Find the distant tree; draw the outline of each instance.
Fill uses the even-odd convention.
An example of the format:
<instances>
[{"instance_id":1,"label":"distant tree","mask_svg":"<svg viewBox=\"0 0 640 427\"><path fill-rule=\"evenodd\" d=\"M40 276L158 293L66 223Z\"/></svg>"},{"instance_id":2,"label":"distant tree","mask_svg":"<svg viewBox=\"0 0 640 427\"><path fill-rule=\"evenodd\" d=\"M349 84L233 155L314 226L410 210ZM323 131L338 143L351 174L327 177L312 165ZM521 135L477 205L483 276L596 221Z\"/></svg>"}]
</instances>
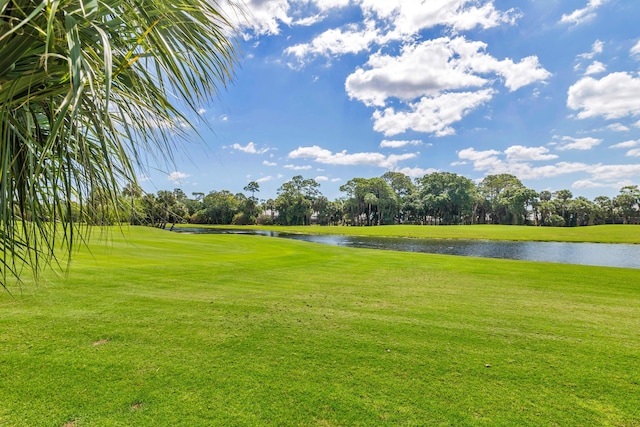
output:
<instances>
[{"instance_id":1,"label":"distant tree","mask_svg":"<svg viewBox=\"0 0 640 427\"><path fill-rule=\"evenodd\" d=\"M488 175L483 179L478 188L480 192L486 199L488 212L492 222L496 224L524 224L528 215L528 208L538 195L534 190L526 188L518 178L510 174L499 174L497 175Z\"/></svg>"},{"instance_id":2,"label":"distant tree","mask_svg":"<svg viewBox=\"0 0 640 427\"><path fill-rule=\"evenodd\" d=\"M572 191L564 189L557 191L553 194L554 196L554 200L557 206L558 214L564 218L566 224L570 224L570 219L567 214L568 205L573 196Z\"/></svg>"},{"instance_id":3,"label":"distant tree","mask_svg":"<svg viewBox=\"0 0 640 427\"><path fill-rule=\"evenodd\" d=\"M604 196L597 196L594 201L598 208L598 219L597 223L602 224L611 223L615 223L615 207L613 202L610 197Z\"/></svg>"},{"instance_id":4,"label":"distant tree","mask_svg":"<svg viewBox=\"0 0 640 427\"><path fill-rule=\"evenodd\" d=\"M255 193L260 191L259 188L259 184L255 181L250 181L243 189L243 190L251 193L251 197L255 199L254 195Z\"/></svg>"},{"instance_id":5,"label":"distant tree","mask_svg":"<svg viewBox=\"0 0 640 427\"><path fill-rule=\"evenodd\" d=\"M275 206L278 213L277 221L281 224L286 225L308 225L310 222L310 218L313 213L313 205L316 198L320 195L319 190L319 183L312 179L304 179L301 175L297 175L277 189L278 195L275 201Z\"/></svg>"},{"instance_id":6,"label":"distant tree","mask_svg":"<svg viewBox=\"0 0 640 427\"><path fill-rule=\"evenodd\" d=\"M471 220L474 203L475 186L473 182L467 178L454 173L444 172L435 172L418 179L419 189L426 213L438 223L443 224L457 224L464 223L466 219Z\"/></svg>"},{"instance_id":7,"label":"distant tree","mask_svg":"<svg viewBox=\"0 0 640 427\"><path fill-rule=\"evenodd\" d=\"M637 222L639 214L639 210L638 206L640 202L640 188L636 185L631 186L626 186L621 188L619 195L614 198L613 203L622 217L624 225L625 224Z\"/></svg>"},{"instance_id":8,"label":"distant tree","mask_svg":"<svg viewBox=\"0 0 640 427\"><path fill-rule=\"evenodd\" d=\"M394 222L395 211L397 213L398 202L396 195L390 185L382 178L355 178L350 180L345 184L340 187L340 190L347 193L347 199L345 203L345 208L349 213L351 218L351 222L358 225L362 225L363 217L365 225L377 225L390 223Z\"/></svg>"}]
</instances>

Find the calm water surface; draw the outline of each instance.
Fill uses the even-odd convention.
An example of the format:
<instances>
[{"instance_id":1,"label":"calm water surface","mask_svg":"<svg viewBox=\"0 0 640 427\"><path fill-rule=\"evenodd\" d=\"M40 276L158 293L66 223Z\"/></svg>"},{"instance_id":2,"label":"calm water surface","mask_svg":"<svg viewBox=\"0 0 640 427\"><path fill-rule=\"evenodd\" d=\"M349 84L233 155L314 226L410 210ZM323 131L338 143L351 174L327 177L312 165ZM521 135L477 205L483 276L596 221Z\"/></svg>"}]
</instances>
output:
<instances>
[{"instance_id":1,"label":"calm water surface","mask_svg":"<svg viewBox=\"0 0 640 427\"><path fill-rule=\"evenodd\" d=\"M573 264L633 268L640 268L640 245L622 244L549 242L531 242L443 239L388 238L332 235L302 235L260 230L217 229L195 228L180 228L173 231L185 233L214 234L246 234L285 238L332 245L387 250L492 258L539 261Z\"/></svg>"}]
</instances>

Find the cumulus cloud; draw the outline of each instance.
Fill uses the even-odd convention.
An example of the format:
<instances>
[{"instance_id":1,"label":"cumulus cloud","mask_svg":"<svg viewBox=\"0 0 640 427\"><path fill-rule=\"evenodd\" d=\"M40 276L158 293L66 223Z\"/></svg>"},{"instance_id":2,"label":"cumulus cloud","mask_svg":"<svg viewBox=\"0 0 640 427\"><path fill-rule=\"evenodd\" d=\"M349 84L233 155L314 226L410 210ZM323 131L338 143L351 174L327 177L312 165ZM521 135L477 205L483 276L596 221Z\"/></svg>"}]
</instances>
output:
<instances>
[{"instance_id":1,"label":"cumulus cloud","mask_svg":"<svg viewBox=\"0 0 640 427\"><path fill-rule=\"evenodd\" d=\"M262 183L272 181L276 179L279 179L283 177L281 174L276 175L278 176L270 176L272 175L267 176L257 179L256 180L257 183Z\"/></svg>"},{"instance_id":2,"label":"cumulus cloud","mask_svg":"<svg viewBox=\"0 0 640 427\"><path fill-rule=\"evenodd\" d=\"M627 150L626 156L631 157L640 157L640 148L635 148L628 151Z\"/></svg>"},{"instance_id":3,"label":"cumulus cloud","mask_svg":"<svg viewBox=\"0 0 640 427\"><path fill-rule=\"evenodd\" d=\"M574 110L578 110L577 118L582 119L597 117L603 117L610 120L624 118L622 117L640 115L640 77L624 72L616 72L608 75L599 80L589 77L583 78L570 87L568 91L567 106Z\"/></svg>"},{"instance_id":4,"label":"cumulus cloud","mask_svg":"<svg viewBox=\"0 0 640 427\"><path fill-rule=\"evenodd\" d=\"M345 150L338 153L334 153L315 145L308 147L301 147L289 153L288 157L294 159L310 159L319 163L325 164L349 166L362 165L378 166L384 168L391 168L401 161L416 157L417 153L409 153L398 155L393 154L386 156L380 153L372 152L367 152L348 154Z\"/></svg>"},{"instance_id":5,"label":"cumulus cloud","mask_svg":"<svg viewBox=\"0 0 640 427\"><path fill-rule=\"evenodd\" d=\"M289 0L244 0L242 11L236 8L222 5L225 15L233 25L243 31L245 38L262 35L276 35L280 33L280 24L291 25L293 20L289 15L290 9Z\"/></svg>"},{"instance_id":6,"label":"cumulus cloud","mask_svg":"<svg viewBox=\"0 0 640 427\"><path fill-rule=\"evenodd\" d=\"M479 2L475 0L454 0L444 1L422 0L361 0L360 4L365 15L372 15L386 22L390 22L393 31L399 38L404 34L414 34L422 30L432 28L439 25L444 25L455 31L461 31L470 30L478 27L486 29L496 27L503 24L512 24L521 16L514 8L503 12L496 10L493 1Z\"/></svg>"},{"instance_id":7,"label":"cumulus cloud","mask_svg":"<svg viewBox=\"0 0 640 427\"><path fill-rule=\"evenodd\" d=\"M630 140L619 143L610 146L610 148L631 148L640 146L640 140Z\"/></svg>"},{"instance_id":8,"label":"cumulus cloud","mask_svg":"<svg viewBox=\"0 0 640 427\"><path fill-rule=\"evenodd\" d=\"M604 44L605 43L600 40L596 40L593 44L590 52L578 55L579 58L589 59L593 59L596 55L602 53L604 49Z\"/></svg>"},{"instance_id":9,"label":"cumulus cloud","mask_svg":"<svg viewBox=\"0 0 640 427\"><path fill-rule=\"evenodd\" d=\"M632 56L640 58L640 40L630 49L630 53Z\"/></svg>"},{"instance_id":10,"label":"cumulus cloud","mask_svg":"<svg viewBox=\"0 0 640 427\"><path fill-rule=\"evenodd\" d=\"M548 154L550 150L545 147L527 147L519 145L515 145L510 147L506 149L504 153L506 154L508 160L513 161L540 161L556 159L558 155Z\"/></svg>"},{"instance_id":11,"label":"cumulus cloud","mask_svg":"<svg viewBox=\"0 0 640 427\"><path fill-rule=\"evenodd\" d=\"M393 108L388 108L382 111L375 111L373 115L374 123L374 130L381 132L386 136L393 136L411 130L433 134L439 136L454 135L455 131L450 125L459 121L466 115L476 108L492 99L494 92L491 88L476 92L453 92L434 97L423 97L418 103L409 103L409 111L397 111Z\"/></svg>"},{"instance_id":12,"label":"cumulus cloud","mask_svg":"<svg viewBox=\"0 0 640 427\"><path fill-rule=\"evenodd\" d=\"M180 184L182 179L184 179L191 176L187 174L179 171L175 171L168 174L168 180L170 181L174 184Z\"/></svg>"},{"instance_id":13,"label":"cumulus cloud","mask_svg":"<svg viewBox=\"0 0 640 427\"><path fill-rule=\"evenodd\" d=\"M262 164L266 166L277 166L277 163L274 162L270 162L266 160L264 160Z\"/></svg>"},{"instance_id":14,"label":"cumulus cloud","mask_svg":"<svg viewBox=\"0 0 640 427\"><path fill-rule=\"evenodd\" d=\"M606 71L606 67L602 62L598 61L594 61L591 65L588 66L584 74L587 75L599 74L602 73Z\"/></svg>"},{"instance_id":15,"label":"cumulus cloud","mask_svg":"<svg viewBox=\"0 0 640 427\"><path fill-rule=\"evenodd\" d=\"M369 50L371 45L379 38L379 34L375 27L374 21L368 21L363 29L354 24L347 25L345 28L327 30L315 38L309 43L304 43L291 46L285 49L285 54L290 55L294 55L303 64L307 56L321 55L329 56L346 54L350 53L353 54Z\"/></svg>"},{"instance_id":16,"label":"cumulus cloud","mask_svg":"<svg viewBox=\"0 0 640 427\"><path fill-rule=\"evenodd\" d=\"M612 131L619 132L626 132L630 131L630 128L620 123L615 123L608 125L607 128Z\"/></svg>"},{"instance_id":17,"label":"cumulus cloud","mask_svg":"<svg viewBox=\"0 0 640 427\"><path fill-rule=\"evenodd\" d=\"M598 145L602 142L602 139L593 138L593 137L576 138L565 136L561 138L561 145L556 148L560 151L573 150L588 150Z\"/></svg>"},{"instance_id":18,"label":"cumulus cloud","mask_svg":"<svg viewBox=\"0 0 640 427\"><path fill-rule=\"evenodd\" d=\"M626 165L596 165L589 170L595 180L613 181L630 178L636 176L640 176L640 164L630 164Z\"/></svg>"},{"instance_id":19,"label":"cumulus cloud","mask_svg":"<svg viewBox=\"0 0 640 427\"><path fill-rule=\"evenodd\" d=\"M590 178L576 180L572 186L574 188L589 188L604 187L619 188L630 183L629 179L640 175L640 164L618 165L589 164L578 162L560 162L538 166L533 166L529 163L508 154L523 150L520 148L514 149L510 147L503 152L495 150L477 150L473 148L467 148L458 152L458 156L461 160L472 162L474 170L490 174L501 174L505 173L512 174L522 180L527 179L542 179L579 173L588 174ZM620 186L621 181L627 183Z\"/></svg>"},{"instance_id":20,"label":"cumulus cloud","mask_svg":"<svg viewBox=\"0 0 640 427\"><path fill-rule=\"evenodd\" d=\"M290 164L286 164L288 165L284 165L284 169L285 168L297 171L302 170L307 170L312 169L312 166L308 165L299 166Z\"/></svg>"},{"instance_id":21,"label":"cumulus cloud","mask_svg":"<svg viewBox=\"0 0 640 427\"><path fill-rule=\"evenodd\" d=\"M596 17L596 11L601 5L605 4L609 0L589 0L588 4L584 8L576 10L569 14L563 14L560 21L562 23L571 24L576 26L589 21Z\"/></svg>"},{"instance_id":22,"label":"cumulus cloud","mask_svg":"<svg viewBox=\"0 0 640 427\"><path fill-rule=\"evenodd\" d=\"M268 148L258 149L257 149L255 144L253 143L255 142L249 142L246 146L242 146L242 145L236 143L232 145L232 148L236 150L244 152L250 154L262 154L270 150Z\"/></svg>"},{"instance_id":23,"label":"cumulus cloud","mask_svg":"<svg viewBox=\"0 0 640 427\"><path fill-rule=\"evenodd\" d=\"M411 145L414 146L419 146L424 143L420 140L383 140L380 144L380 148L400 148Z\"/></svg>"},{"instance_id":24,"label":"cumulus cloud","mask_svg":"<svg viewBox=\"0 0 640 427\"><path fill-rule=\"evenodd\" d=\"M491 87L494 81L500 80L509 91L514 91L536 82L544 81L552 75L539 64L537 57L529 56L516 63L511 59L498 60L485 52L487 44L477 41L469 41L462 37L443 37L405 45L397 56L380 52L371 55L366 64L347 77L345 87L350 98L359 100L368 106L378 108L374 113L374 129L388 136L411 130L442 136L455 133L451 125L459 121L470 112L490 100L497 91ZM388 107L391 98L403 101L399 107Z\"/></svg>"},{"instance_id":25,"label":"cumulus cloud","mask_svg":"<svg viewBox=\"0 0 640 427\"><path fill-rule=\"evenodd\" d=\"M489 84L487 74L495 74L503 78L505 85L511 92L532 83L545 80L550 76L549 72L540 66L537 57L530 56L517 63L510 59L499 60L485 53L486 44L478 41L469 41L462 37L451 38L443 37L404 46L399 56L376 53L369 58L365 68L359 68L347 78L345 86L350 97L361 101L369 106L384 107L386 99L393 98L411 100L424 96L434 96L444 92L480 88Z\"/></svg>"},{"instance_id":26,"label":"cumulus cloud","mask_svg":"<svg viewBox=\"0 0 640 427\"><path fill-rule=\"evenodd\" d=\"M325 176L317 176L316 178L315 176L315 181L320 182L330 181L329 180L329 178Z\"/></svg>"},{"instance_id":27,"label":"cumulus cloud","mask_svg":"<svg viewBox=\"0 0 640 427\"><path fill-rule=\"evenodd\" d=\"M368 51L375 45L382 46L394 41L409 41L422 30L442 25L451 28L455 32L473 29L477 27L490 28L505 24L513 24L521 16L514 8L503 12L496 10L492 0L481 4L475 0L434 1L430 0L362 0L358 2L365 18L364 25L351 24L341 28L330 29L317 36L310 42L289 47L284 53L295 55L302 63L307 56L323 55L327 56ZM348 6L350 1L316 1L315 5L321 10Z\"/></svg>"},{"instance_id":28,"label":"cumulus cloud","mask_svg":"<svg viewBox=\"0 0 640 427\"><path fill-rule=\"evenodd\" d=\"M632 185L632 181L626 180L627 181L605 182L595 182L590 179L585 179L576 181L572 184L572 188L579 189L607 188L619 189L623 187L628 185Z\"/></svg>"},{"instance_id":29,"label":"cumulus cloud","mask_svg":"<svg viewBox=\"0 0 640 427\"><path fill-rule=\"evenodd\" d=\"M398 168L394 169L395 172L399 172L410 177L415 178L420 178L428 174L438 172L438 170L431 168L425 169L417 167L406 167L402 168Z\"/></svg>"},{"instance_id":30,"label":"cumulus cloud","mask_svg":"<svg viewBox=\"0 0 640 427\"><path fill-rule=\"evenodd\" d=\"M468 160L472 162L474 166L474 170L481 171L491 174L501 174L506 173L515 175L520 179L535 179L548 178L578 172L583 172L588 170L590 166L582 163L560 162L551 165L533 166L529 163L514 160L513 158L504 158L504 153L496 150L491 150L477 151L473 148L468 148L458 152L458 157L463 160Z\"/></svg>"}]
</instances>

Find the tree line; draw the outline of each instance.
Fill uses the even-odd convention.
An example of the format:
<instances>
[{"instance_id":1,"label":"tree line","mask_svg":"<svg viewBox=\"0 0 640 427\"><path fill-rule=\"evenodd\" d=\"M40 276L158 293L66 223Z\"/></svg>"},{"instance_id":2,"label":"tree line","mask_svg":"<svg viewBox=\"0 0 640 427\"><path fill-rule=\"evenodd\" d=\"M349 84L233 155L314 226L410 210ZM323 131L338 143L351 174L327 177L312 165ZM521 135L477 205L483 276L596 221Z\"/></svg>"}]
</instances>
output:
<instances>
[{"instance_id":1,"label":"tree line","mask_svg":"<svg viewBox=\"0 0 640 427\"><path fill-rule=\"evenodd\" d=\"M368 178L353 178L339 188L344 195L332 201L321 193L317 180L295 176L279 187L275 198L259 200L255 195L260 192L260 185L254 180L244 187L244 193L233 193L227 190L193 193L189 196L177 187L174 191L162 190L155 193L145 193L137 185L128 185L121 191L119 209L100 209L100 200L88 200L96 206L94 214L88 221L97 224L107 224L124 221L134 224L161 227L177 223L246 225L251 224L306 225L310 224L368 226L391 224L449 225L460 224L492 224L554 226L582 226L613 223L640 224L640 188L636 185L624 186L616 197L599 196L592 200L582 197L574 198L572 192L565 189L553 192L545 190L538 192L523 185L518 178L510 174L489 175L477 184L463 176L448 172L435 172L414 180L399 172L388 172L380 177Z\"/></svg>"}]
</instances>

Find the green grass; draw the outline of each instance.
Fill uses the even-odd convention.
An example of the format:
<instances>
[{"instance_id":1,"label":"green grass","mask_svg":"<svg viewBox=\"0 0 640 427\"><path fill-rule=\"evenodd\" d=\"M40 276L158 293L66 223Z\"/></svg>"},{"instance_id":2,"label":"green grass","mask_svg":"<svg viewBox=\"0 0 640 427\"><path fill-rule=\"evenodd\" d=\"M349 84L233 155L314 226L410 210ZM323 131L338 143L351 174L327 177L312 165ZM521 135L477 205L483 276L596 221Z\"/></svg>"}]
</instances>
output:
<instances>
[{"instance_id":1,"label":"green grass","mask_svg":"<svg viewBox=\"0 0 640 427\"><path fill-rule=\"evenodd\" d=\"M183 235L152 229L130 228L122 236L115 230L109 243L97 242L76 254L68 278L49 277L43 284L12 287L14 294L0 293L0 426L16 426L306 425L315 426L427 425L640 426L640 270L592 267L352 249L256 236L222 235Z\"/></svg>"},{"instance_id":2,"label":"green grass","mask_svg":"<svg viewBox=\"0 0 640 427\"><path fill-rule=\"evenodd\" d=\"M364 236L463 239L509 240L520 241L553 241L640 244L640 225L606 225L583 227L545 227L490 225L432 226L402 225L388 225L371 227L317 226L244 226L235 228L259 229L308 234L343 234ZM195 225L178 225L178 227L192 227ZM218 226L223 229L231 226ZM213 227L211 226L197 226L201 227Z\"/></svg>"}]
</instances>

